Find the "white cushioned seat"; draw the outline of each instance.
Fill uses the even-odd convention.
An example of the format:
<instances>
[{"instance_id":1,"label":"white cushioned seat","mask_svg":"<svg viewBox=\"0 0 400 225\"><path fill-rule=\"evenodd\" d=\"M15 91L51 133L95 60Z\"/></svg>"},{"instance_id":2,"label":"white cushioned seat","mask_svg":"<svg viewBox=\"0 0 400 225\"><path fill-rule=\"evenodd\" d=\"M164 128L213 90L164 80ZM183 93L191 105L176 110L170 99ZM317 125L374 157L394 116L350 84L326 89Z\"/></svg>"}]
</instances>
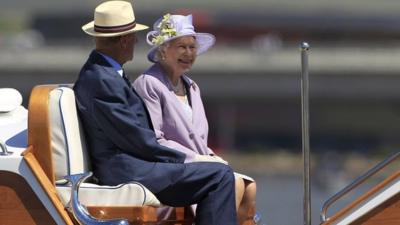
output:
<instances>
[{"instance_id":1,"label":"white cushioned seat","mask_svg":"<svg viewBox=\"0 0 400 225\"><path fill-rule=\"evenodd\" d=\"M86 173L90 171L90 163L83 132L77 112L74 93L72 89L68 87L60 87L50 91L49 102L49 109L51 128L51 141L53 164L55 175L56 185L56 189L64 205L68 203L70 196L70 187L62 177L73 174ZM79 200L83 205L92 206L141 206L145 205L160 206L161 204L157 198L149 190L136 181L116 186L104 186L88 183L82 183L79 192Z\"/></svg>"},{"instance_id":2,"label":"white cushioned seat","mask_svg":"<svg viewBox=\"0 0 400 225\"><path fill-rule=\"evenodd\" d=\"M28 112L21 104L22 104L22 96L18 90L11 88L0 88L0 126L6 125L8 124L15 123L27 120Z\"/></svg>"},{"instance_id":3,"label":"white cushioned seat","mask_svg":"<svg viewBox=\"0 0 400 225\"><path fill-rule=\"evenodd\" d=\"M18 90L11 88L0 88L0 112L10 112L14 110L22 104L22 96L19 92Z\"/></svg>"},{"instance_id":4,"label":"white cushioned seat","mask_svg":"<svg viewBox=\"0 0 400 225\"><path fill-rule=\"evenodd\" d=\"M161 205L158 199L145 187L139 183L135 182L130 182L132 183L127 183L116 186L111 186L99 185L88 183L81 183L79 190L79 199L80 203L86 206L141 206L146 205L155 206L159 206ZM64 205L67 205L70 199L71 194L71 190L70 186L64 185L55 185L59 196Z\"/></svg>"}]
</instances>

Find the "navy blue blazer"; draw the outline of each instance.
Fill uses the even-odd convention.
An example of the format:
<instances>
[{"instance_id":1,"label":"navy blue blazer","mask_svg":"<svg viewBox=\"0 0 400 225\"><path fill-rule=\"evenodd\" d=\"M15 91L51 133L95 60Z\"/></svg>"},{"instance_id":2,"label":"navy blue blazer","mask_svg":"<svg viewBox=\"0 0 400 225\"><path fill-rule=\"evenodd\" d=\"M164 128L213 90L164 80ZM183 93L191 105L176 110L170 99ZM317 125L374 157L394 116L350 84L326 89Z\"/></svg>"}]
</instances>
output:
<instances>
[{"instance_id":1,"label":"navy blue blazer","mask_svg":"<svg viewBox=\"0 0 400 225\"><path fill-rule=\"evenodd\" d=\"M185 159L185 154L158 144L147 109L143 101L128 82L118 74L108 62L97 52L93 51L84 65L74 86L79 114L83 123L93 167L94 174L102 184L113 185L131 181L137 181L142 183L153 192L157 192L168 186L175 178L181 174L184 168L183 163Z\"/></svg>"}]
</instances>

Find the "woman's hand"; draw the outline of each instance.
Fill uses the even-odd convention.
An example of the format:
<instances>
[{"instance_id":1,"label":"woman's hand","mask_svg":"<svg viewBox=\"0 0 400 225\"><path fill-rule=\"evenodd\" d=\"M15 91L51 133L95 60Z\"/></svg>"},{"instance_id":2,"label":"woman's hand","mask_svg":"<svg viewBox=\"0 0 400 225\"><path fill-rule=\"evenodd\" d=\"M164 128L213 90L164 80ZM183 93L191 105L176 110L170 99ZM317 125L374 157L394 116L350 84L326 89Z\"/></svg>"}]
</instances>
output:
<instances>
[{"instance_id":1,"label":"woman's hand","mask_svg":"<svg viewBox=\"0 0 400 225\"><path fill-rule=\"evenodd\" d=\"M229 163L220 157L216 155L212 155L212 157L216 158L218 161L224 164L228 165Z\"/></svg>"},{"instance_id":2,"label":"woman's hand","mask_svg":"<svg viewBox=\"0 0 400 225\"><path fill-rule=\"evenodd\" d=\"M199 155L199 154L195 156L194 161L195 162L215 162L222 163L228 165L228 163L226 161L219 157L214 155L215 156L207 155Z\"/></svg>"}]
</instances>

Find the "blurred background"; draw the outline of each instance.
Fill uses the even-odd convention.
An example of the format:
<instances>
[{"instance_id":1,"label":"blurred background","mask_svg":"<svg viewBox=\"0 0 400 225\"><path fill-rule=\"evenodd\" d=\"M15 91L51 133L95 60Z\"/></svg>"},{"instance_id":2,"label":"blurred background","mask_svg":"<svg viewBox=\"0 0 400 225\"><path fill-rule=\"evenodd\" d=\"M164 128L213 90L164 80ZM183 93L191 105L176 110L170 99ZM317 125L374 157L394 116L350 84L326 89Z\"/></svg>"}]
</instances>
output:
<instances>
[{"instance_id":1,"label":"blurred background","mask_svg":"<svg viewBox=\"0 0 400 225\"><path fill-rule=\"evenodd\" d=\"M209 145L226 158L235 169L255 177L258 182L258 208L266 225L291 225L302 224L302 186L300 75L301 68L299 46L302 41L307 41L311 47L309 53L310 75L310 126L312 161L312 208L313 224L319 224L319 210L325 200L385 157L399 149L400 143L400 35L400 2L392 0L337 0L333 1L323 0L204 0L200 1L164 0L135 0L134 5L137 21L150 26L164 13L193 14L196 31L213 33L217 39L216 46L198 59L190 74L201 88L210 127ZM14 87L24 95L24 106L28 105L29 93L34 85L50 83L73 83L93 46L92 40L81 31L81 26L93 19L93 9L102 1L94 0L75 0L63 1L41 0L1 0L0 17L0 87ZM149 48L145 42L143 32L135 54L134 62L127 64L125 68L133 80L150 65L145 56ZM333 207L332 212L349 202L383 177L379 175Z\"/></svg>"}]
</instances>

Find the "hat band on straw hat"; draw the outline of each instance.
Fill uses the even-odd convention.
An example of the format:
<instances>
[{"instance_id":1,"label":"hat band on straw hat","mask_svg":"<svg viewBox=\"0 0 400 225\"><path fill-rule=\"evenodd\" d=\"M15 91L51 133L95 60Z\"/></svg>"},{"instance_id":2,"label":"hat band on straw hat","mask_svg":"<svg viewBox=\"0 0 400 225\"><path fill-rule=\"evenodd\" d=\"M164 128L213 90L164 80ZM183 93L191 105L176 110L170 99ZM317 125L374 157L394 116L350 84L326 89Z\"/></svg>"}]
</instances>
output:
<instances>
[{"instance_id":1,"label":"hat band on straw hat","mask_svg":"<svg viewBox=\"0 0 400 225\"><path fill-rule=\"evenodd\" d=\"M114 26L104 26L94 25L94 31L101 33L110 33L123 32L131 29L135 27L136 26L136 22L134 21L132 22L124 25Z\"/></svg>"}]
</instances>

